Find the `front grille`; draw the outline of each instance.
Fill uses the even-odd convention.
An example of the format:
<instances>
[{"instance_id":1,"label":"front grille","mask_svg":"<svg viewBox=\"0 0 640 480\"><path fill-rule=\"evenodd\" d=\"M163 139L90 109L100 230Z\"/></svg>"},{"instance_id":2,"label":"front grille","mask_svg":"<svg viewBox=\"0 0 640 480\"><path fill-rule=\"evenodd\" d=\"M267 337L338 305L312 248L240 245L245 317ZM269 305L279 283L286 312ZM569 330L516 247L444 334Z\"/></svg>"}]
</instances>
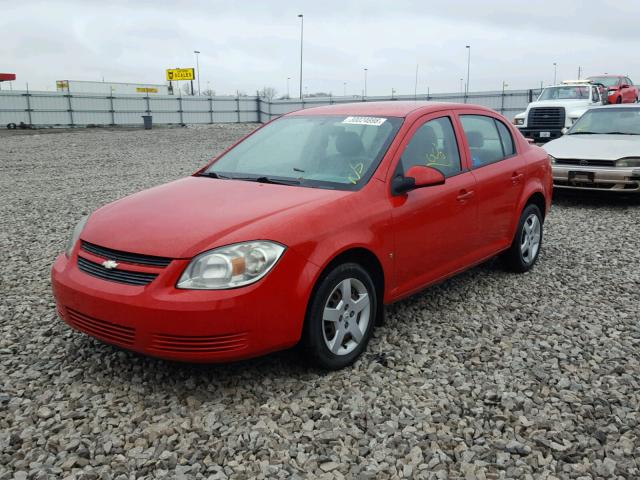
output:
<instances>
[{"instance_id":1,"label":"front grille","mask_svg":"<svg viewBox=\"0 0 640 480\"><path fill-rule=\"evenodd\" d=\"M538 107L534 108L531 108L529 113L527 127L530 128L546 128L550 129L557 128L562 129L565 125L565 109L562 107Z\"/></svg>"},{"instance_id":2,"label":"front grille","mask_svg":"<svg viewBox=\"0 0 640 480\"><path fill-rule=\"evenodd\" d=\"M158 267L166 267L171 262L170 258L146 255L119 251L99 246L85 241L81 241L81 249L93 254L104 258L127 263L144 265Z\"/></svg>"},{"instance_id":3,"label":"front grille","mask_svg":"<svg viewBox=\"0 0 640 480\"><path fill-rule=\"evenodd\" d=\"M134 328L111 323L88 316L67 308L67 313L66 320L75 328L105 341L118 344L125 346L130 346L134 344L135 332Z\"/></svg>"},{"instance_id":4,"label":"front grille","mask_svg":"<svg viewBox=\"0 0 640 480\"><path fill-rule=\"evenodd\" d=\"M79 256L78 259L78 266L80 270L90 275L106 280L132 285L147 285L157 277L157 274L139 272L117 269L108 269L97 263L95 263Z\"/></svg>"},{"instance_id":5,"label":"front grille","mask_svg":"<svg viewBox=\"0 0 640 480\"><path fill-rule=\"evenodd\" d=\"M230 334L211 336L184 336L161 334L153 334L151 341L150 348L157 351L164 352L189 353L209 353L226 352L244 349L247 347L247 333L237 333L235 334Z\"/></svg>"},{"instance_id":6,"label":"front grille","mask_svg":"<svg viewBox=\"0 0 640 480\"><path fill-rule=\"evenodd\" d=\"M556 158L556 164L565 165L590 166L611 167L615 167L616 162L609 160L597 160L575 159L560 159Z\"/></svg>"}]
</instances>

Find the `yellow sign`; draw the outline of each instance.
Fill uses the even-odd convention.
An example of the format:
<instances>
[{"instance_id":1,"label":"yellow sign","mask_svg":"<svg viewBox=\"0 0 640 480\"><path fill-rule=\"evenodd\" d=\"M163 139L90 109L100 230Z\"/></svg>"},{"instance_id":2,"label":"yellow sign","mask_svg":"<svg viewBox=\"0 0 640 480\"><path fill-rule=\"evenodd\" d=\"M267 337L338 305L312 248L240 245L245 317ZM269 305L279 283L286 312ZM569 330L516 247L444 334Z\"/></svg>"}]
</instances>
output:
<instances>
[{"instance_id":1,"label":"yellow sign","mask_svg":"<svg viewBox=\"0 0 640 480\"><path fill-rule=\"evenodd\" d=\"M181 68L177 69L166 69L166 80L170 81L191 80L195 80L195 74L193 68Z\"/></svg>"},{"instance_id":2,"label":"yellow sign","mask_svg":"<svg viewBox=\"0 0 640 480\"><path fill-rule=\"evenodd\" d=\"M158 89L157 88L147 87L137 87L136 90L137 92L142 93L158 93Z\"/></svg>"},{"instance_id":3,"label":"yellow sign","mask_svg":"<svg viewBox=\"0 0 640 480\"><path fill-rule=\"evenodd\" d=\"M56 84L57 90L69 89L68 81L64 80L60 81L56 81Z\"/></svg>"}]
</instances>

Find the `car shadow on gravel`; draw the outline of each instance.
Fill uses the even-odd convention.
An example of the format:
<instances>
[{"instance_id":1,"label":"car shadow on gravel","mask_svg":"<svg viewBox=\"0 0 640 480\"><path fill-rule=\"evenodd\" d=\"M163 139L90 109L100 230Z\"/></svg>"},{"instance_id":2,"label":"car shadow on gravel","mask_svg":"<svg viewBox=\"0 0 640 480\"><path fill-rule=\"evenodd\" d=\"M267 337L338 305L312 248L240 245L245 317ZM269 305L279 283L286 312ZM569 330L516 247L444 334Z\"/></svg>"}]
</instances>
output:
<instances>
[{"instance_id":1,"label":"car shadow on gravel","mask_svg":"<svg viewBox=\"0 0 640 480\"><path fill-rule=\"evenodd\" d=\"M640 194L626 194L606 192L563 190L555 189L553 195L553 205L564 206L572 208L614 208L624 209L640 207Z\"/></svg>"}]
</instances>

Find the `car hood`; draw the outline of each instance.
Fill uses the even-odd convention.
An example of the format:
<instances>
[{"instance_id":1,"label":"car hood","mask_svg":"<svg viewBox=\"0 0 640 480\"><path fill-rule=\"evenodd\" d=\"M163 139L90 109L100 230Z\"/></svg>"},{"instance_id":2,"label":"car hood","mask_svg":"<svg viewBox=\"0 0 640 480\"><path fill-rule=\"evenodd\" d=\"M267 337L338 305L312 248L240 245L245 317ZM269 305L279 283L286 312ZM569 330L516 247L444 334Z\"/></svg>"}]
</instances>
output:
<instances>
[{"instance_id":1,"label":"car hood","mask_svg":"<svg viewBox=\"0 0 640 480\"><path fill-rule=\"evenodd\" d=\"M544 145L544 149L551 155L557 158L593 159L612 160L628 157L640 157L640 136L618 135L598 135L565 135Z\"/></svg>"},{"instance_id":2,"label":"car hood","mask_svg":"<svg viewBox=\"0 0 640 480\"><path fill-rule=\"evenodd\" d=\"M583 100L572 100L556 100L534 101L529 104L529 108L550 107L563 107L567 110L582 109L590 105L591 102L587 99Z\"/></svg>"},{"instance_id":3,"label":"car hood","mask_svg":"<svg viewBox=\"0 0 640 480\"><path fill-rule=\"evenodd\" d=\"M248 181L215 179L204 177L189 177L134 194L100 208L91 215L81 235L82 240L116 250L172 258L189 258L200 252L227 243L217 243L231 238L231 241L252 240L259 238L241 238L241 232L259 224L263 226L259 239L281 240L277 238L270 238L269 232L277 229L268 227L285 223L292 212L306 208L316 208L354 192L258 183Z\"/></svg>"}]
</instances>

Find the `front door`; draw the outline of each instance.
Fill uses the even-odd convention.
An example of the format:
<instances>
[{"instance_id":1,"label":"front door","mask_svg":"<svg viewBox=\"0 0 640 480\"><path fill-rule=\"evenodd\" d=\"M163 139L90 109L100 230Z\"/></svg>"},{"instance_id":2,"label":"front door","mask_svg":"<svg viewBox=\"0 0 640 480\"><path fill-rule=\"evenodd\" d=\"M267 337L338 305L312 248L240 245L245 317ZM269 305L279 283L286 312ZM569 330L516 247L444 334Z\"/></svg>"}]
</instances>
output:
<instances>
[{"instance_id":1,"label":"front door","mask_svg":"<svg viewBox=\"0 0 640 480\"><path fill-rule=\"evenodd\" d=\"M412 165L425 165L439 170L447 177L444 184L417 189L404 194L391 197L394 238L395 278L394 295L400 296L412 293L427 285L453 273L469 264L474 254L477 217L476 179L461 159L457 128L450 116L433 114L416 121L399 150L400 154L392 176L404 174Z\"/></svg>"}]
</instances>

